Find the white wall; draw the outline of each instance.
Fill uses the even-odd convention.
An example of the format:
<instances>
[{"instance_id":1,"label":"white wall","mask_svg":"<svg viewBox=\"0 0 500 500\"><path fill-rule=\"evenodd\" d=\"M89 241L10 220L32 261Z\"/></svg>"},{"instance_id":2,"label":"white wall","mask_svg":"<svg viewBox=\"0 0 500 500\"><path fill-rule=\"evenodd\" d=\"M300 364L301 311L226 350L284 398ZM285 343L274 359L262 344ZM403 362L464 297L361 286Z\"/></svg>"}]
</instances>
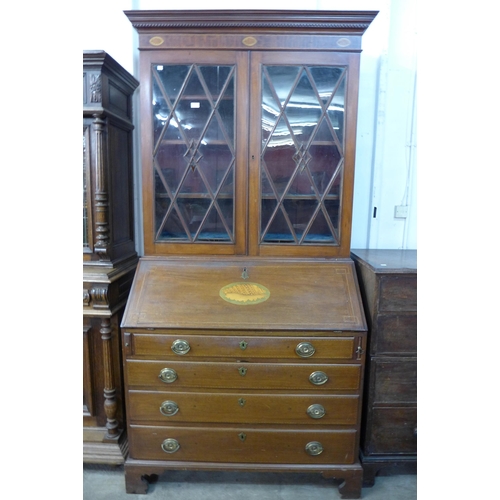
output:
<instances>
[{"instance_id":1,"label":"white wall","mask_svg":"<svg viewBox=\"0 0 500 500\"><path fill-rule=\"evenodd\" d=\"M416 0L317 0L311 3L311 10L379 10L378 15L363 37L363 52L361 58L360 90L353 217L352 248L417 248L416 143L415 133L416 117ZM83 10L83 22L93 29L83 31L83 49L101 49L106 51L129 71L137 77L137 52L136 34L123 12L123 10L176 8L164 0L116 0L112 2L88 0ZM301 0L273 0L272 6L268 0L239 1L239 9L303 9ZM201 9L206 7L206 2L201 0L183 0L177 8L188 9ZM395 206L408 206L408 217L395 218ZM209 8L227 8L227 0L213 0ZM137 208L141 206L139 176L137 171ZM138 236L143 232L138 222ZM140 240L138 245L140 254L142 247ZM96 11L99 15L96 23Z\"/></svg>"}]
</instances>

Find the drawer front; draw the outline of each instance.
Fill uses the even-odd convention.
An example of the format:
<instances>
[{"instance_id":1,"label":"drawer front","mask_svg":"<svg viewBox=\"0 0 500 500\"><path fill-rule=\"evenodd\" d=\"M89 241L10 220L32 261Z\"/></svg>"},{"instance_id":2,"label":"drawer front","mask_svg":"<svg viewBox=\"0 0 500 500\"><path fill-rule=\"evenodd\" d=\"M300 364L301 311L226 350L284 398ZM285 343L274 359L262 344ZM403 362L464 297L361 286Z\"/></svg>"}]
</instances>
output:
<instances>
[{"instance_id":1,"label":"drawer front","mask_svg":"<svg viewBox=\"0 0 500 500\"><path fill-rule=\"evenodd\" d=\"M394 314L386 315L382 314L377 317L374 330L372 334L371 351L372 354L389 353L417 353L417 314Z\"/></svg>"},{"instance_id":2,"label":"drawer front","mask_svg":"<svg viewBox=\"0 0 500 500\"><path fill-rule=\"evenodd\" d=\"M324 364L299 364L277 363L273 364L255 363L234 363L155 361L128 360L126 364L128 387L144 387L162 390L168 389L203 388L253 389L267 390L272 389L283 389L315 391L350 390L356 390L360 387L361 365L349 364L328 365ZM311 378L317 382L312 383Z\"/></svg>"},{"instance_id":3,"label":"drawer front","mask_svg":"<svg viewBox=\"0 0 500 500\"><path fill-rule=\"evenodd\" d=\"M181 356L186 359L206 358L213 357L285 359L352 359L356 349L354 337L328 338L301 337L297 338L285 337L224 336L151 334L144 333L129 334L131 338L131 354L137 356L145 356L164 357L177 359Z\"/></svg>"},{"instance_id":4,"label":"drawer front","mask_svg":"<svg viewBox=\"0 0 500 500\"><path fill-rule=\"evenodd\" d=\"M380 277L380 289L379 312L389 311L398 312L402 311L417 312L417 278L413 276L395 276L388 275Z\"/></svg>"},{"instance_id":5,"label":"drawer front","mask_svg":"<svg viewBox=\"0 0 500 500\"><path fill-rule=\"evenodd\" d=\"M332 425L357 425L359 396L304 395L262 394L243 393L157 392L129 391L129 411L128 418L132 421L168 423L234 423Z\"/></svg>"},{"instance_id":6,"label":"drawer front","mask_svg":"<svg viewBox=\"0 0 500 500\"><path fill-rule=\"evenodd\" d=\"M258 429L247 426L237 427L151 427L130 425L129 430L129 450L131 458L136 459L211 462L312 464L352 464L355 460L356 431L352 430L341 431L292 429L288 430L274 429ZM307 452L308 448L313 453L322 452L312 455ZM167 451L162 449L162 444Z\"/></svg>"},{"instance_id":7,"label":"drawer front","mask_svg":"<svg viewBox=\"0 0 500 500\"><path fill-rule=\"evenodd\" d=\"M369 437L364 450L366 454L393 454L397 453L406 454L413 454L417 452L417 408L392 408L376 408L372 410L367 436Z\"/></svg>"},{"instance_id":8,"label":"drawer front","mask_svg":"<svg viewBox=\"0 0 500 500\"><path fill-rule=\"evenodd\" d=\"M417 403L417 358L398 358L386 359L376 358L371 360L370 377L370 386L373 387L373 401L375 404L380 403Z\"/></svg>"}]
</instances>

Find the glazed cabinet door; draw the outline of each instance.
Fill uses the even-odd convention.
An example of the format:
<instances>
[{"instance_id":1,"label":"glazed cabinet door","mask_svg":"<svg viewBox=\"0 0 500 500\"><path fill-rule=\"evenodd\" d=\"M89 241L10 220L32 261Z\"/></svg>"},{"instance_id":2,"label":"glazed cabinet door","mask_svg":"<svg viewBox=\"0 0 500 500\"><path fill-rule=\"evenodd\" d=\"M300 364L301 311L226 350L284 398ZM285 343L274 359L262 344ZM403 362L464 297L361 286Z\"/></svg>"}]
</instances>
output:
<instances>
[{"instance_id":1,"label":"glazed cabinet door","mask_svg":"<svg viewBox=\"0 0 500 500\"><path fill-rule=\"evenodd\" d=\"M143 80L141 95L143 137L142 144L145 249L147 254L242 254L246 252L246 199L247 142L245 138L247 110L248 53L231 51L210 52L209 51L155 51L144 54L141 60Z\"/></svg>"},{"instance_id":2,"label":"glazed cabinet door","mask_svg":"<svg viewBox=\"0 0 500 500\"><path fill-rule=\"evenodd\" d=\"M357 58L347 53L317 52L253 52L251 60L252 89L251 98L250 155L250 254L266 256L306 256L319 257L345 256L349 255L351 208L352 202L358 70Z\"/></svg>"}]
</instances>

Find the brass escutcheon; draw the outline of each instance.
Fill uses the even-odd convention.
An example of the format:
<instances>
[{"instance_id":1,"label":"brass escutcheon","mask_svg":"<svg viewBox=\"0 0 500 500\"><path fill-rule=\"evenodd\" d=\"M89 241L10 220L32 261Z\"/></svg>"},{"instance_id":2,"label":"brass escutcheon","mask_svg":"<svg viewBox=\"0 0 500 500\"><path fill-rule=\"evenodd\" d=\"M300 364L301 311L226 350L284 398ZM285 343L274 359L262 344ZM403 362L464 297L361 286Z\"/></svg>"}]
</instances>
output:
<instances>
[{"instance_id":1,"label":"brass escutcheon","mask_svg":"<svg viewBox=\"0 0 500 500\"><path fill-rule=\"evenodd\" d=\"M243 350L245 350L247 348L248 344L246 341L241 341L239 344L240 348Z\"/></svg>"},{"instance_id":2,"label":"brass escutcheon","mask_svg":"<svg viewBox=\"0 0 500 500\"><path fill-rule=\"evenodd\" d=\"M325 411L324 407L320 404L313 404L308 407L306 411L310 418L319 419L323 417L325 415Z\"/></svg>"},{"instance_id":3,"label":"brass escutcheon","mask_svg":"<svg viewBox=\"0 0 500 500\"><path fill-rule=\"evenodd\" d=\"M180 446L179 442L175 439L171 438L166 438L161 445L162 450L167 453L173 453L177 451L180 447Z\"/></svg>"},{"instance_id":4,"label":"brass escutcheon","mask_svg":"<svg viewBox=\"0 0 500 500\"><path fill-rule=\"evenodd\" d=\"M165 368L160 371L159 377L162 382L169 383L173 383L177 378L177 372L174 370L170 368Z\"/></svg>"},{"instance_id":5,"label":"brass escutcheon","mask_svg":"<svg viewBox=\"0 0 500 500\"><path fill-rule=\"evenodd\" d=\"M313 384L316 385L320 385L324 384L328 381L328 377L324 372L320 371L315 371L317 372L313 372L309 377L309 381Z\"/></svg>"},{"instance_id":6,"label":"brass escutcheon","mask_svg":"<svg viewBox=\"0 0 500 500\"><path fill-rule=\"evenodd\" d=\"M178 339L173 342L171 348L174 353L178 355L184 355L188 353L190 349L190 345L189 344L186 340L182 340Z\"/></svg>"},{"instance_id":7,"label":"brass escutcheon","mask_svg":"<svg viewBox=\"0 0 500 500\"><path fill-rule=\"evenodd\" d=\"M176 414L179 410L178 404L173 401L167 400L162 403L160 407L160 411L163 415L168 416L172 416Z\"/></svg>"},{"instance_id":8,"label":"brass escutcheon","mask_svg":"<svg viewBox=\"0 0 500 500\"><path fill-rule=\"evenodd\" d=\"M244 398L240 398L238 401L239 405L243 407L245 405L246 401Z\"/></svg>"},{"instance_id":9,"label":"brass escutcheon","mask_svg":"<svg viewBox=\"0 0 500 500\"><path fill-rule=\"evenodd\" d=\"M320 442L314 441L313 442L309 442L305 447L305 451L310 455L312 456L316 456L322 453L323 452L323 448Z\"/></svg>"},{"instance_id":10,"label":"brass escutcheon","mask_svg":"<svg viewBox=\"0 0 500 500\"><path fill-rule=\"evenodd\" d=\"M243 433L238 434L239 439L243 442L244 442L246 438L246 434L242 432Z\"/></svg>"},{"instance_id":11,"label":"brass escutcheon","mask_svg":"<svg viewBox=\"0 0 500 500\"><path fill-rule=\"evenodd\" d=\"M247 368L243 367L239 367L241 368L238 368L238 370L241 376L245 376L247 372Z\"/></svg>"},{"instance_id":12,"label":"brass escutcheon","mask_svg":"<svg viewBox=\"0 0 500 500\"><path fill-rule=\"evenodd\" d=\"M315 349L313 345L311 343L307 342L300 342L296 347L295 351L297 355L303 358L307 358L310 357L315 354Z\"/></svg>"}]
</instances>

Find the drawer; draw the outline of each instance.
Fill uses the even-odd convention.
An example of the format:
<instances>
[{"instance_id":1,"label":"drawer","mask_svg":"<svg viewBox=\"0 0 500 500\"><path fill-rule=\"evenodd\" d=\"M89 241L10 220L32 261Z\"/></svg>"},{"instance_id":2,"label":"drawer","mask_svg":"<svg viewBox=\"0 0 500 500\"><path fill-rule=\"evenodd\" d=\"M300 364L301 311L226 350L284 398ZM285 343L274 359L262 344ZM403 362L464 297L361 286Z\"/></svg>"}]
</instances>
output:
<instances>
[{"instance_id":1,"label":"drawer","mask_svg":"<svg viewBox=\"0 0 500 500\"><path fill-rule=\"evenodd\" d=\"M278 337L203 335L184 335L180 332L174 335L166 334L134 333L125 332L125 336L129 337L130 351L126 354L137 356L176 358L181 356L187 359L227 357L234 358L301 359L352 359L355 354L356 345L354 337L324 338L308 337Z\"/></svg>"},{"instance_id":2,"label":"drawer","mask_svg":"<svg viewBox=\"0 0 500 500\"><path fill-rule=\"evenodd\" d=\"M411 358L372 358L370 370L370 386L373 392L372 398L374 403L416 403L417 399L417 359L413 357Z\"/></svg>"},{"instance_id":3,"label":"drawer","mask_svg":"<svg viewBox=\"0 0 500 500\"><path fill-rule=\"evenodd\" d=\"M376 323L372 333L371 349L371 353L417 353L417 314L381 314L376 319Z\"/></svg>"},{"instance_id":4,"label":"drawer","mask_svg":"<svg viewBox=\"0 0 500 500\"><path fill-rule=\"evenodd\" d=\"M335 425L356 425L358 420L359 396L307 395L260 394L244 393L158 392L128 391L129 408L128 417L131 421L174 423L184 422L189 423L233 423Z\"/></svg>"},{"instance_id":5,"label":"drawer","mask_svg":"<svg viewBox=\"0 0 500 500\"><path fill-rule=\"evenodd\" d=\"M401 312L399 311L417 312L417 280L416 276L403 276L387 275L380 278L380 287L379 312L388 311Z\"/></svg>"},{"instance_id":6,"label":"drawer","mask_svg":"<svg viewBox=\"0 0 500 500\"><path fill-rule=\"evenodd\" d=\"M137 459L207 462L263 463L318 464L353 464L356 458L355 447L357 434L355 430L346 430L334 431L330 430L274 429L254 428L250 426L204 427L173 426L169 427L137 426L131 425L128 432L130 458ZM308 454L307 449L311 449L313 453L321 451L318 455ZM162 443L167 450L162 449Z\"/></svg>"},{"instance_id":7,"label":"drawer","mask_svg":"<svg viewBox=\"0 0 500 500\"><path fill-rule=\"evenodd\" d=\"M128 360L126 364L128 387L140 387L155 388L159 390L176 390L190 388L261 389L259 390L284 389L300 391L322 390L326 391L339 390L356 390L360 387L361 365L357 364L331 364L251 363L243 363L229 362L225 363L209 362L156 361Z\"/></svg>"},{"instance_id":8,"label":"drawer","mask_svg":"<svg viewBox=\"0 0 500 500\"><path fill-rule=\"evenodd\" d=\"M371 413L367 431L368 438L364 448L365 454L393 454L397 453L406 454L413 454L417 452L417 409L413 407L399 408L389 407L391 408L374 408Z\"/></svg>"}]
</instances>

